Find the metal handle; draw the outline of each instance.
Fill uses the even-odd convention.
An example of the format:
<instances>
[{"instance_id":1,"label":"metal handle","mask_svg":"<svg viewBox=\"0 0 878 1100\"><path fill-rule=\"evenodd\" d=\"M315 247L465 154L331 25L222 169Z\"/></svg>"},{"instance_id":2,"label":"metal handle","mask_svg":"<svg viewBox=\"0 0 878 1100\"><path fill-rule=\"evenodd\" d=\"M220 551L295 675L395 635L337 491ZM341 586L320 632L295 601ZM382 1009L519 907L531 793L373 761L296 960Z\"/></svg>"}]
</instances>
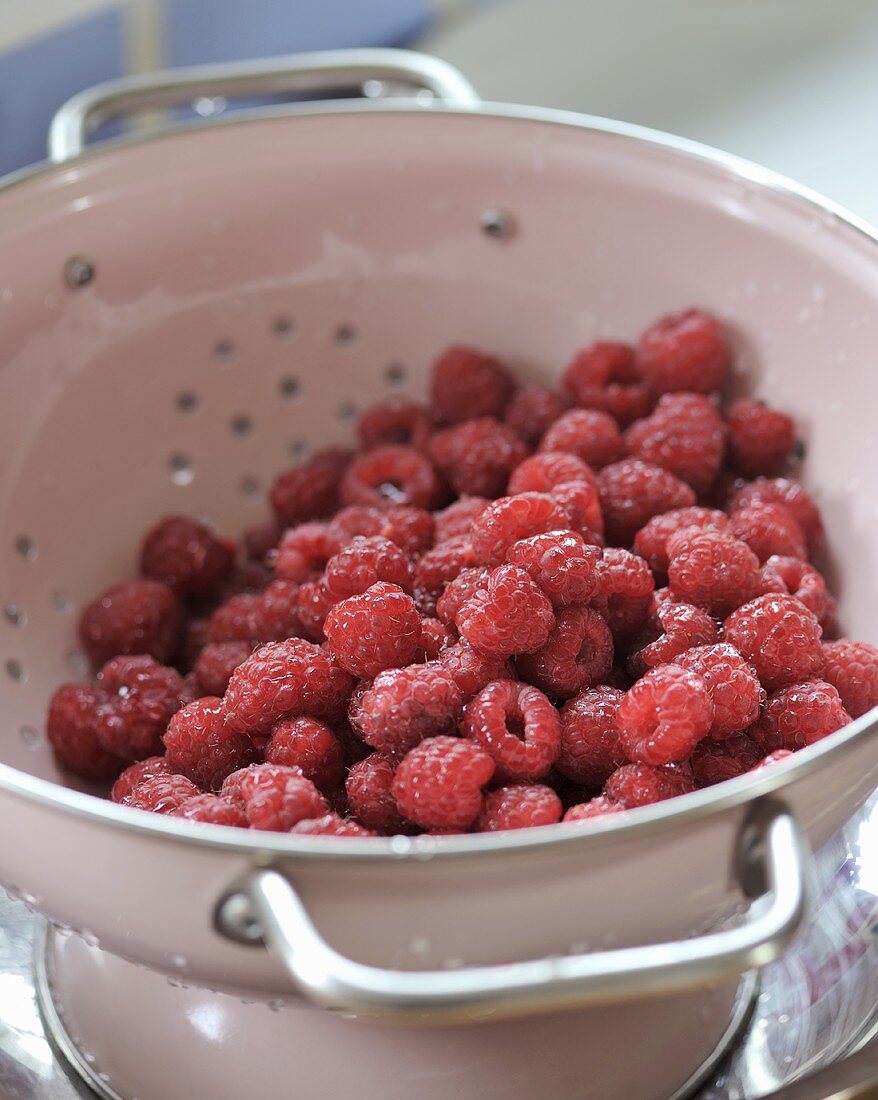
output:
<instances>
[{"instance_id":1,"label":"metal handle","mask_svg":"<svg viewBox=\"0 0 878 1100\"><path fill-rule=\"evenodd\" d=\"M523 1015L669 992L730 977L769 963L781 954L802 923L807 907L805 846L792 816L781 808L771 808L767 821L745 831L740 880L751 897L758 892L741 925L683 941L449 971L398 971L356 963L331 947L317 930L292 884L276 870L255 870L217 907L216 924L222 933L241 942L264 943L285 967L298 990L318 1004L361 1016L455 1020Z\"/></svg>"},{"instance_id":2,"label":"metal handle","mask_svg":"<svg viewBox=\"0 0 878 1100\"><path fill-rule=\"evenodd\" d=\"M354 49L306 53L246 62L214 64L163 71L105 82L76 94L57 111L51 123L48 138L48 154L51 161L61 163L81 155L89 135L106 121L141 111L184 106L201 97L247 98L324 92L342 89L361 89L367 81L396 82L432 92L439 100L470 109L480 104L475 90L457 70L438 58L412 51L389 49Z\"/></svg>"}]
</instances>

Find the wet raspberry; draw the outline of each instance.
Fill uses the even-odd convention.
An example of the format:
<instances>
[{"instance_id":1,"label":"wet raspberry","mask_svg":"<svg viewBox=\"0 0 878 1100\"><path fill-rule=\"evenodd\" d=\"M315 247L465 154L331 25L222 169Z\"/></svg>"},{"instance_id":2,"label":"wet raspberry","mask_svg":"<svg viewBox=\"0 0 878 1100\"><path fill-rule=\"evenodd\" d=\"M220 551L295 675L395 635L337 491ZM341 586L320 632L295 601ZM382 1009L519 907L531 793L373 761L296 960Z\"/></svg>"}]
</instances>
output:
<instances>
[{"instance_id":1,"label":"wet raspberry","mask_svg":"<svg viewBox=\"0 0 878 1100\"><path fill-rule=\"evenodd\" d=\"M362 505L352 505L342 509L333 517L328 526L329 537L336 542L336 550L348 545L356 536L371 537L379 536L388 539L409 555L420 555L432 545L434 533L434 522L430 513L421 508L405 505L392 505L381 509Z\"/></svg>"},{"instance_id":2,"label":"wet raspberry","mask_svg":"<svg viewBox=\"0 0 878 1100\"><path fill-rule=\"evenodd\" d=\"M648 805L691 792L696 788L691 773L671 766L652 766L641 762L622 766L608 778L604 788L604 796L613 803L627 809Z\"/></svg>"},{"instance_id":3,"label":"wet raspberry","mask_svg":"<svg viewBox=\"0 0 878 1100\"><path fill-rule=\"evenodd\" d=\"M266 559L270 552L277 548L283 533L283 528L274 520L245 529L242 538L242 542L248 559L257 562L262 562Z\"/></svg>"},{"instance_id":4,"label":"wet raspberry","mask_svg":"<svg viewBox=\"0 0 878 1100\"><path fill-rule=\"evenodd\" d=\"M461 692L451 675L439 662L382 671L351 700L350 722L365 742L380 751L402 755L425 738L455 731L461 718L462 702Z\"/></svg>"},{"instance_id":5,"label":"wet raspberry","mask_svg":"<svg viewBox=\"0 0 878 1100\"><path fill-rule=\"evenodd\" d=\"M202 650L208 642L207 637L207 630L208 620L203 618L194 618L187 621L184 626L182 639L179 645L175 660L175 666L183 673L191 672Z\"/></svg>"},{"instance_id":6,"label":"wet raspberry","mask_svg":"<svg viewBox=\"0 0 878 1100\"><path fill-rule=\"evenodd\" d=\"M566 823L581 821L616 813L623 812L625 807L602 795L594 798L586 802L573 805L565 812L562 820Z\"/></svg>"},{"instance_id":7,"label":"wet raspberry","mask_svg":"<svg viewBox=\"0 0 878 1100\"><path fill-rule=\"evenodd\" d=\"M654 579L646 562L636 555L620 548L606 547L596 567L597 583L593 604L604 613L614 637L618 639L627 637L643 629L646 625L651 608Z\"/></svg>"},{"instance_id":8,"label":"wet raspberry","mask_svg":"<svg viewBox=\"0 0 878 1100\"><path fill-rule=\"evenodd\" d=\"M628 669L633 677L640 677L649 669L673 662L682 654L694 647L710 645L718 641L718 631L716 621L705 611L685 603L664 602L652 611L647 629L632 644L632 651L628 660Z\"/></svg>"},{"instance_id":9,"label":"wet raspberry","mask_svg":"<svg viewBox=\"0 0 878 1100\"><path fill-rule=\"evenodd\" d=\"M523 460L510 475L507 491L508 495L532 492L548 493L558 486L573 482L584 481L596 487L595 473L582 460L571 454L560 451L544 450Z\"/></svg>"},{"instance_id":10,"label":"wet raspberry","mask_svg":"<svg viewBox=\"0 0 878 1100\"><path fill-rule=\"evenodd\" d=\"M506 656L532 652L544 645L555 622L551 603L525 571L510 565L497 567L490 575L487 589L476 592L460 609L456 618L456 624L461 636L475 648L489 655Z\"/></svg>"},{"instance_id":11,"label":"wet raspberry","mask_svg":"<svg viewBox=\"0 0 878 1100\"><path fill-rule=\"evenodd\" d=\"M663 394L650 416L631 424L625 435L625 442L630 453L648 462L666 469L689 485L700 495L707 494L719 474L725 447L725 426L714 403L700 394L688 393Z\"/></svg>"},{"instance_id":12,"label":"wet raspberry","mask_svg":"<svg viewBox=\"0 0 878 1100\"><path fill-rule=\"evenodd\" d=\"M766 562L763 572L763 591L788 593L796 597L810 610L814 613L825 633L829 632L835 627L836 611L836 600L828 590L824 578L815 568L800 558L792 557L772 556Z\"/></svg>"},{"instance_id":13,"label":"wet raspberry","mask_svg":"<svg viewBox=\"0 0 878 1100\"><path fill-rule=\"evenodd\" d=\"M825 539L823 523L819 509L810 494L795 479L785 478L766 479L760 477L737 490L729 501L728 511L732 513L756 503L781 504L790 511L804 533L810 555L813 556L822 549Z\"/></svg>"},{"instance_id":14,"label":"wet raspberry","mask_svg":"<svg viewBox=\"0 0 878 1100\"><path fill-rule=\"evenodd\" d=\"M561 820L562 804L556 792L550 786L517 784L494 789L485 796L483 808L475 821L476 832L490 832L554 824Z\"/></svg>"},{"instance_id":15,"label":"wet raspberry","mask_svg":"<svg viewBox=\"0 0 878 1100\"><path fill-rule=\"evenodd\" d=\"M728 437L730 458L743 477L772 476L782 472L795 441L795 424L791 418L757 401L742 399L731 404L726 414L729 431Z\"/></svg>"},{"instance_id":16,"label":"wet raspberry","mask_svg":"<svg viewBox=\"0 0 878 1100\"><path fill-rule=\"evenodd\" d=\"M494 498L504 492L511 473L527 455L527 448L510 428L496 420L489 418L480 418L463 423L434 435L430 441L429 452L436 466L457 493Z\"/></svg>"},{"instance_id":17,"label":"wet raspberry","mask_svg":"<svg viewBox=\"0 0 878 1100\"><path fill-rule=\"evenodd\" d=\"M722 617L754 597L761 589L760 562L746 544L724 532L684 530L671 537L668 542L669 566L668 570L669 586L675 597Z\"/></svg>"},{"instance_id":18,"label":"wet raspberry","mask_svg":"<svg viewBox=\"0 0 878 1100\"><path fill-rule=\"evenodd\" d=\"M257 756L252 741L246 734L231 731L225 723L221 698L205 697L189 704L172 717L164 737L167 758L174 772L184 775L204 790L218 790L228 775L254 761Z\"/></svg>"},{"instance_id":19,"label":"wet raspberry","mask_svg":"<svg viewBox=\"0 0 878 1100\"><path fill-rule=\"evenodd\" d=\"M295 600L290 609L290 615L298 623L296 631L312 642L321 642L325 640L324 627L326 618L336 601L328 591L322 579L316 581L306 582L299 586L295 596Z\"/></svg>"},{"instance_id":20,"label":"wet raspberry","mask_svg":"<svg viewBox=\"0 0 878 1100\"><path fill-rule=\"evenodd\" d=\"M420 616L413 600L396 585L380 581L361 594L342 600L333 607L325 620L325 631L331 652L341 667L361 678L371 678L387 668L398 668L411 663L417 653L420 637Z\"/></svg>"},{"instance_id":21,"label":"wet raspberry","mask_svg":"<svg viewBox=\"0 0 878 1100\"><path fill-rule=\"evenodd\" d=\"M617 721L618 707L625 693L612 687L598 686L586 690L566 703L561 712L560 727L560 751L556 764L557 770L575 782L591 789L599 789L614 771L626 763L627 757L621 745Z\"/></svg>"},{"instance_id":22,"label":"wet raspberry","mask_svg":"<svg viewBox=\"0 0 878 1100\"><path fill-rule=\"evenodd\" d=\"M47 715L46 728L47 738L60 764L78 776L91 780L107 780L117 775L122 765L118 756L107 751L98 741L97 730L100 712L107 702L105 693L91 686L68 684L57 689L51 699Z\"/></svg>"},{"instance_id":23,"label":"wet raspberry","mask_svg":"<svg viewBox=\"0 0 878 1100\"><path fill-rule=\"evenodd\" d=\"M491 780L494 770L494 763L489 753L472 741L453 737L442 736L428 738L407 753L398 766L392 784L392 791L400 811L408 819L424 828L466 829L475 822L483 806L482 788Z\"/></svg>"},{"instance_id":24,"label":"wet raspberry","mask_svg":"<svg viewBox=\"0 0 878 1100\"><path fill-rule=\"evenodd\" d=\"M587 543L602 547L606 544L603 538L604 523L600 500L600 492L598 486L585 481L562 483L553 489L550 495L562 509L566 518L564 526L582 535Z\"/></svg>"},{"instance_id":25,"label":"wet raspberry","mask_svg":"<svg viewBox=\"0 0 878 1100\"><path fill-rule=\"evenodd\" d=\"M541 439L540 451L566 452L578 457L590 468L599 469L622 458L626 450L617 422L610 414L594 409L575 409L564 413L550 426Z\"/></svg>"},{"instance_id":26,"label":"wet raspberry","mask_svg":"<svg viewBox=\"0 0 878 1100\"><path fill-rule=\"evenodd\" d=\"M423 450L432 431L433 425L428 411L421 405L393 399L373 406L360 416L357 428L358 436L363 449L367 450L386 445L403 445Z\"/></svg>"},{"instance_id":27,"label":"wet raspberry","mask_svg":"<svg viewBox=\"0 0 878 1100\"><path fill-rule=\"evenodd\" d=\"M851 717L844 707L838 691L829 683L819 680L812 680L780 689L769 697L761 717L748 731L758 746L757 759L779 749L796 751L810 745L849 724Z\"/></svg>"},{"instance_id":28,"label":"wet raspberry","mask_svg":"<svg viewBox=\"0 0 878 1100\"><path fill-rule=\"evenodd\" d=\"M194 666L194 671L197 683L202 695L215 696L223 696L234 670L252 653L253 645L246 641L231 641L220 643L210 643L203 648Z\"/></svg>"},{"instance_id":29,"label":"wet raspberry","mask_svg":"<svg viewBox=\"0 0 878 1100\"><path fill-rule=\"evenodd\" d=\"M94 663L99 666L115 656L146 654L161 662L167 662L174 653L180 640L183 622L180 604L172 589L161 582L149 578L123 583L109 588L83 610L79 624L79 635L83 648Z\"/></svg>"},{"instance_id":30,"label":"wet raspberry","mask_svg":"<svg viewBox=\"0 0 878 1100\"><path fill-rule=\"evenodd\" d=\"M704 683L714 705L714 717L710 732L713 739L724 739L748 727L758 718L765 695L755 671L729 643L718 643L694 648L676 657L675 663L700 677Z\"/></svg>"},{"instance_id":31,"label":"wet raspberry","mask_svg":"<svg viewBox=\"0 0 878 1100\"><path fill-rule=\"evenodd\" d=\"M347 505L359 504L376 507L405 504L427 509L435 506L441 494L441 489L436 472L431 462L425 455L411 447L399 445L384 445L362 454L353 461L341 481L340 494L342 502Z\"/></svg>"},{"instance_id":32,"label":"wet raspberry","mask_svg":"<svg viewBox=\"0 0 878 1100\"><path fill-rule=\"evenodd\" d=\"M256 616L260 603L260 595L249 593L242 593L231 597L212 614L207 624L206 631L207 642L212 643L255 640L258 632Z\"/></svg>"},{"instance_id":33,"label":"wet raspberry","mask_svg":"<svg viewBox=\"0 0 878 1100\"><path fill-rule=\"evenodd\" d=\"M310 717L282 720L273 727L270 740L265 750L265 763L296 767L322 791L330 791L341 782L344 772L344 760L342 746L330 728L322 722Z\"/></svg>"},{"instance_id":34,"label":"wet raspberry","mask_svg":"<svg viewBox=\"0 0 878 1100\"><path fill-rule=\"evenodd\" d=\"M472 548L476 559L481 565L498 566L504 562L509 551L516 542L549 531L568 529L568 516L562 505L548 494L528 492L514 496L504 497L491 504L473 523L471 533Z\"/></svg>"},{"instance_id":35,"label":"wet raspberry","mask_svg":"<svg viewBox=\"0 0 878 1100\"><path fill-rule=\"evenodd\" d=\"M325 572L325 585L330 594L338 600L363 593L378 582L387 582L409 593L412 591L413 571L410 559L396 544L385 538L379 536L369 538L357 537L328 561Z\"/></svg>"},{"instance_id":36,"label":"wet raspberry","mask_svg":"<svg viewBox=\"0 0 878 1100\"><path fill-rule=\"evenodd\" d=\"M724 637L755 670L765 688L772 690L818 675L822 668L821 630L816 616L795 597L781 594L768 594L759 597L732 613L725 622Z\"/></svg>"},{"instance_id":37,"label":"wet raspberry","mask_svg":"<svg viewBox=\"0 0 878 1100\"><path fill-rule=\"evenodd\" d=\"M481 745L491 755L496 767L495 778L504 782L540 779L547 775L560 750L559 715L549 699L535 687L510 680L498 680L489 684L467 705L462 728L465 736Z\"/></svg>"},{"instance_id":38,"label":"wet raspberry","mask_svg":"<svg viewBox=\"0 0 878 1100\"><path fill-rule=\"evenodd\" d=\"M823 676L838 692L845 708L852 718L858 718L878 704L878 647L865 642L844 640L823 644Z\"/></svg>"},{"instance_id":39,"label":"wet raspberry","mask_svg":"<svg viewBox=\"0 0 878 1100\"><path fill-rule=\"evenodd\" d=\"M687 528L722 531L728 526L729 520L725 513L718 510L694 506L669 511L653 517L635 535L633 546L634 551L646 560L659 581L667 577L668 561L667 544L672 535Z\"/></svg>"},{"instance_id":40,"label":"wet raspberry","mask_svg":"<svg viewBox=\"0 0 878 1100\"><path fill-rule=\"evenodd\" d=\"M668 664L651 670L628 691L619 706L618 719L621 743L629 759L636 762L657 765L686 759L698 743L711 729L714 707L708 690L702 678L676 664Z\"/></svg>"},{"instance_id":41,"label":"wet raspberry","mask_svg":"<svg viewBox=\"0 0 878 1100\"><path fill-rule=\"evenodd\" d=\"M581 536L571 531L559 531L536 535L513 544L507 555L507 562L526 571L548 597L556 609L570 604L583 602L591 596L597 582L596 567L601 557L601 551L593 546L587 546Z\"/></svg>"},{"instance_id":42,"label":"wet raspberry","mask_svg":"<svg viewBox=\"0 0 878 1100\"><path fill-rule=\"evenodd\" d=\"M153 756L132 764L123 771L113 785L110 794L111 801L118 803L124 802L134 789L141 783L148 779L158 776L172 774L172 769L165 756Z\"/></svg>"},{"instance_id":43,"label":"wet raspberry","mask_svg":"<svg viewBox=\"0 0 878 1100\"><path fill-rule=\"evenodd\" d=\"M418 655L416 660L431 661L436 660L445 649L455 644L459 638L455 629L446 625L438 619L426 617L421 619Z\"/></svg>"},{"instance_id":44,"label":"wet raspberry","mask_svg":"<svg viewBox=\"0 0 878 1100\"><path fill-rule=\"evenodd\" d=\"M292 528L283 534L274 557L274 565L277 578L300 583L313 579L323 570L330 559L340 548L340 541L333 532L329 523L312 521Z\"/></svg>"},{"instance_id":45,"label":"wet raspberry","mask_svg":"<svg viewBox=\"0 0 878 1100\"><path fill-rule=\"evenodd\" d=\"M258 783L272 784L293 776L301 776L301 772L298 768L280 765L257 763L240 769L230 774L222 784L222 797L237 805L243 805L256 789Z\"/></svg>"},{"instance_id":46,"label":"wet raspberry","mask_svg":"<svg viewBox=\"0 0 878 1100\"><path fill-rule=\"evenodd\" d=\"M301 612L303 599L301 591L304 586L292 581L279 579L270 583L258 599L255 610L254 623L257 639L262 642L281 641L291 637L298 637L307 632L308 627L304 624Z\"/></svg>"},{"instance_id":47,"label":"wet raspberry","mask_svg":"<svg viewBox=\"0 0 878 1100\"><path fill-rule=\"evenodd\" d=\"M191 781L182 775L170 774L151 777L138 784L124 799L122 804L131 807L161 814L172 814L189 800L198 796L201 792Z\"/></svg>"},{"instance_id":48,"label":"wet raspberry","mask_svg":"<svg viewBox=\"0 0 878 1100\"><path fill-rule=\"evenodd\" d=\"M691 487L661 467L632 458L605 467L598 475L601 505L607 536L610 542L629 547L635 535L652 517L672 510L695 505L695 494Z\"/></svg>"},{"instance_id":49,"label":"wet raspberry","mask_svg":"<svg viewBox=\"0 0 878 1100\"><path fill-rule=\"evenodd\" d=\"M472 348L464 346L453 346L446 350L433 364L431 373L430 396L432 410L438 421L453 424L479 417L501 417L516 387L513 378L499 361Z\"/></svg>"},{"instance_id":50,"label":"wet raspberry","mask_svg":"<svg viewBox=\"0 0 878 1100\"><path fill-rule=\"evenodd\" d=\"M427 551L417 563L414 573L414 591L416 602L422 614L434 615L436 611L438 597L442 595L447 585L463 571L472 567L476 564L474 552L469 540L465 538L457 538L448 540Z\"/></svg>"},{"instance_id":51,"label":"wet raspberry","mask_svg":"<svg viewBox=\"0 0 878 1100\"><path fill-rule=\"evenodd\" d=\"M318 818L302 819L289 831L294 835L311 835L341 837L362 837L376 835L369 830L349 819L345 819L334 813L330 813Z\"/></svg>"},{"instance_id":52,"label":"wet raspberry","mask_svg":"<svg viewBox=\"0 0 878 1100\"><path fill-rule=\"evenodd\" d=\"M460 691L464 703L469 701L484 687L493 680L510 678L513 674L508 661L500 657L484 655L463 640L441 651L439 662L449 673Z\"/></svg>"},{"instance_id":53,"label":"wet raspberry","mask_svg":"<svg viewBox=\"0 0 878 1100\"><path fill-rule=\"evenodd\" d=\"M230 775L223 785L223 796L237 804L241 804L249 827L255 830L288 832L302 820L323 817L329 810L328 804L312 782L302 776L297 769L278 765L262 764L243 769Z\"/></svg>"},{"instance_id":54,"label":"wet raspberry","mask_svg":"<svg viewBox=\"0 0 878 1100\"><path fill-rule=\"evenodd\" d=\"M435 513L435 535L437 544L446 541L458 538L468 538L472 524L491 502L486 498L478 496L472 496L461 498L439 512Z\"/></svg>"},{"instance_id":55,"label":"wet raspberry","mask_svg":"<svg viewBox=\"0 0 878 1100\"><path fill-rule=\"evenodd\" d=\"M353 678L342 669L319 647L299 638L262 645L236 670L231 679L224 700L228 727L235 732L247 732L253 735L266 732L281 718L307 715L321 717L335 713L348 698L354 686Z\"/></svg>"},{"instance_id":56,"label":"wet raspberry","mask_svg":"<svg viewBox=\"0 0 878 1100\"><path fill-rule=\"evenodd\" d=\"M351 451L341 448L328 448L313 455L311 459L282 474L275 480L270 493L270 500L278 522L284 527L291 527L306 521L323 518L332 514L339 506L339 488L342 477L353 456Z\"/></svg>"},{"instance_id":57,"label":"wet raspberry","mask_svg":"<svg viewBox=\"0 0 878 1100\"><path fill-rule=\"evenodd\" d=\"M762 563L774 555L807 559L807 549L803 532L790 511L783 505L763 503L756 503L732 513L728 531L738 539L746 543Z\"/></svg>"},{"instance_id":58,"label":"wet raspberry","mask_svg":"<svg viewBox=\"0 0 878 1100\"><path fill-rule=\"evenodd\" d=\"M171 811L171 816L180 817L191 821L236 827L247 828L246 816L241 808L213 794L199 794L184 802L177 808Z\"/></svg>"},{"instance_id":59,"label":"wet raspberry","mask_svg":"<svg viewBox=\"0 0 878 1100\"><path fill-rule=\"evenodd\" d=\"M104 748L127 760L136 760L159 754L162 750L162 737L173 715L190 699L186 683L176 670L157 664L150 656L116 657L103 666L97 677L99 686L107 695L107 702L100 712L97 728L98 739Z\"/></svg>"},{"instance_id":60,"label":"wet raspberry","mask_svg":"<svg viewBox=\"0 0 878 1100\"><path fill-rule=\"evenodd\" d=\"M698 309L690 309L682 312L665 316L645 330L637 343L637 365L647 383L657 392L691 391L706 394L722 388L730 362L730 354L722 327L715 318Z\"/></svg>"},{"instance_id":61,"label":"wet raspberry","mask_svg":"<svg viewBox=\"0 0 878 1100\"><path fill-rule=\"evenodd\" d=\"M764 754L758 745L746 734L736 734L721 741L706 739L697 745L691 756L690 762L695 783L700 788L708 787L720 782L740 776L754 768Z\"/></svg>"},{"instance_id":62,"label":"wet raspberry","mask_svg":"<svg viewBox=\"0 0 878 1100\"><path fill-rule=\"evenodd\" d=\"M640 377L636 367L634 349L628 345L610 342L598 342L579 351L565 371L563 382L565 387L577 405L609 413L623 427L634 420L648 415L652 405L652 399L649 390Z\"/></svg>"},{"instance_id":63,"label":"wet raspberry","mask_svg":"<svg viewBox=\"0 0 878 1100\"><path fill-rule=\"evenodd\" d=\"M463 570L452 580L448 584L436 603L436 614L443 623L453 624L460 609L477 591L487 591L490 570L483 567L478 567Z\"/></svg>"},{"instance_id":64,"label":"wet raspberry","mask_svg":"<svg viewBox=\"0 0 878 1100\"><path fill-rule=\"evenodd\" d=\"M397 807L391 788L398 758L377 752L373 753L350 767L345 785L350 810L364 825L381 833L392 833L404 829L405 822Z\"/></svg>"},{"instance_id":65,"label":"wet raspberry","mask_svg":"<svg viewBox=\"0 0 878 1100\"><path fill-rule=\"evenodd\" d=\"M504 415L504 421L522 440L525 444L532 447L536 445L551 425L568 407L568 402L563 395L551 390L535 386L521 389L513 397L507 406ZM570 448L558 447L562 450Z\"/></svg>"},{"instance_id":66,"label":"wet raspberry","mask_svg":"<svg viewBox=\"0 0 878 1100\"><path fill-rule=\"evenodd\" d=\"M557 698L569 698L588 687L603 680L608 674L612 665L614 647L611 631L603 617L595 610L579 605L561 609L557 614L555 625L545 644L533 653L519 656L516 663L521 676L544 691Z\"/></svg>"},{"instance_id":67,"label":"wet raspberry","mask_svg":"<svg viewBox=\"0 0 878 1100\"><path fill-rule=\"evenodd\" d=\"M162 520L147 533L142 544L140 566L142 575L164 583L181 593L209 594L216 591L232 570L235 556L230 545L218 539L206 526L187 516L169 516Z\"/></svg>"}]
</instances>

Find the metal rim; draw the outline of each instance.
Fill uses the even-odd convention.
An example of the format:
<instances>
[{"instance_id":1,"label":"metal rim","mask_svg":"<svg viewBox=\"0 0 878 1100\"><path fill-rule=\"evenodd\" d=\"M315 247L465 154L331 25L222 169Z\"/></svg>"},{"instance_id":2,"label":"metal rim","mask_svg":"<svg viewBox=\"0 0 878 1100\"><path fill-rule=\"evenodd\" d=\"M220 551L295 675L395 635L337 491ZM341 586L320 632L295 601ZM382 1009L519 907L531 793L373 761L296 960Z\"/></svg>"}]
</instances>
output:
<instances>
[{"instance_id":1,"label":"metal rim","mask_svg":"<svg viewBox=\"0 0 878 1100\"><path fill-rule=\"evenodd\" d=\"M877 708L828 738L761 772L726 781L718 786L606 818L519 831L499 836L358 838L355 845L345 839L265 834L253 837L230 827L201 825L130 809L0 764L0 791L64 812L156 838L243 854L357 861L398 861L406 857L463 858L581 844L599 835L606 841L624 842L643 831L670 828L778 792L788 784L809 775L878 730ZM878 244L878 229L832 201L774 171L700 143L636 125L567 111L503 104L484 104L478 109L387 100L371 101L345 100L266 108L205 122L185 123L143 136L134 135L89 148L80 159L60 165L44 164L22 170L0 180L0 195L44 176L63 176L129 146L184 139L193 128L248 125L271 119L314 119L326 115L391 113L456 116L460 124L485 118L552 125L610 136L632 145L643 144L713 167L728 178L745 180L803 207L834 216L839 231L849 231L874 245Z\"/></svg>"}]
</instances>

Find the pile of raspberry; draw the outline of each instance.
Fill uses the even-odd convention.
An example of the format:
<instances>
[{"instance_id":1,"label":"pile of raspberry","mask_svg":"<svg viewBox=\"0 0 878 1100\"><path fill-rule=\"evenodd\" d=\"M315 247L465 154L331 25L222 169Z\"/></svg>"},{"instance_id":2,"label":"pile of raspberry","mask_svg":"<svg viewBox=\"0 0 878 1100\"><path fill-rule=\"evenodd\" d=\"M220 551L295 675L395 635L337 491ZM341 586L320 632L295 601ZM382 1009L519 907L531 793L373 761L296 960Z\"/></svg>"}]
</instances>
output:
<instances>
[{"instance_id":1,"label":"pile of raspberry","mask_svg":"<svg viewBox=\"0 0 878 1100\"><path fill-rule=\"evenodd\" d=\"M359 448L323 450L277 478L269 494L273 517L232 544L189 517L165 517L143 539L139 578L109 588L81 612L80 639L96 670L95 682L60 686L50 703L46 731L61 765L81 778L109 786L111 800L146 811L241 828L344 837L507 830L613 814L691 792L772 764L838 730L878 703L878 647L835 638L835 602L819 569L825 534L817 504L790 472L801 451L791 417L750 399L723 402L732 356L721 324L703 311L693 309L658 320L633 346L601 341L581 350L565 368L560 390L520 385L502 362L466 346L447 349L432 366L429 406L395 399L367 410L358 423Z\"/></svg>"}]
</instances>

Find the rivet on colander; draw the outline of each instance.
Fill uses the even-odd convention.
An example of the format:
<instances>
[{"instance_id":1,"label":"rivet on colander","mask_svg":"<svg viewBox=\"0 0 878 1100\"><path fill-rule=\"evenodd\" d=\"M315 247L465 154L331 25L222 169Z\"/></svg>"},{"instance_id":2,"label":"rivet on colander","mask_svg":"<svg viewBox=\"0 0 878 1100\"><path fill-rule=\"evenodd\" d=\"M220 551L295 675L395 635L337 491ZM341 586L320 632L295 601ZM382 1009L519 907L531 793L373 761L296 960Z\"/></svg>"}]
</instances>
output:
<instances>
[{"instance_id":1,"label":"rivet on colander","mask_svg":"<svg viewBox=\"0 0 878 1100\"><path fill-rule=\"evenodd\" d=\"M95 271L94 263L80 255L74 255L67 260L64 266L64 278L67 285L75 289L86 285L94 279Z\"/></svg>"},{"instance_id":2,"label":"rivet on colander","mask_svg":"<svg viewBox=\"0 0 878 1100\"><path fill-rule=\"evenodd\" d=\"M507 240L513 235L515 226L514 220L508 212L498 208L487 208L480 213L479 223L482 230L487 236L499 240Z\"/></svg>"}]
</instances>

